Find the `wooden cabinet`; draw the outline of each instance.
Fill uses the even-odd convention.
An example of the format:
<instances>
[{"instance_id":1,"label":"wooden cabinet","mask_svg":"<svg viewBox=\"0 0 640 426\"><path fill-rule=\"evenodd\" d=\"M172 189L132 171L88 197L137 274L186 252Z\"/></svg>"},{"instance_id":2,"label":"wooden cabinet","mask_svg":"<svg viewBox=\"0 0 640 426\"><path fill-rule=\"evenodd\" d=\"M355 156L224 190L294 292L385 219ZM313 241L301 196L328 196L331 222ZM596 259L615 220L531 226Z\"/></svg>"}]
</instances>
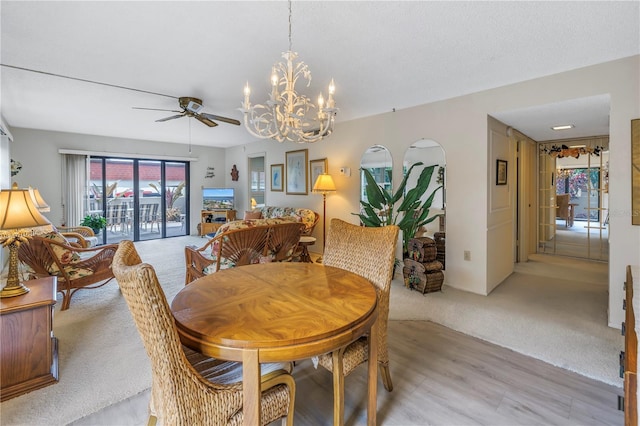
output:
<instances>
[{"instance_id":1,"label":"wooden cabinet","mask_svg":"<svg viewBox=\"0 0 640 426\"><path fill-rule=\"evenodd\" d=\"M29 281L25 284L31 291L21 296L0 299L0 400L4 401L30 391L58 382L58 371L57 340L53 335L53 311L56 300L56 277L47 277Z\"/></svg>"},{"instance_id":2,"label":"wooden cabinet","mask_svg":"<svg viewBox=\"0 0 640 426\"><path fill-rule=\"evenodd\" d=\"M201 236L216 232L221 225L229 221L235 220L237 211L228 209L218 209L216 210L202 210L201 213L200 230L199 235Z\"/></svg>"}]
</instances>

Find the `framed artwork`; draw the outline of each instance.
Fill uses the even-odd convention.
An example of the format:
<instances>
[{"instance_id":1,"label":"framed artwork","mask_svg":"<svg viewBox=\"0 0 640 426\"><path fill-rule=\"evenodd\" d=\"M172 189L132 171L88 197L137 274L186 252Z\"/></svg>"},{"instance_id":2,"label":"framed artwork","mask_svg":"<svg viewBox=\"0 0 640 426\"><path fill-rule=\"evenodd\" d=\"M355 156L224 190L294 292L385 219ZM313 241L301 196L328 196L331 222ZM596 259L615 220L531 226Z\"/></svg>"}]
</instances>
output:
<instances>
[{"instance_id":1,"label":"framed artwork","mask_svg":"<svg viewBox=\"0 0 640 426\"><path fill-rule=\"evenodd\" d=\"M283 178L284 164L272 164L271 167L271 191L278 192L283 192Z\"/></svg>"},{"instance_id":2,"label":"framed artwork","mask_svg":"<svg viewBox=\"0 0 640 426\"><path fill-rule=\"evenodd\" d=\"M313 187L317 179L320 174L327 173L328 169L328 162L326 158L322 159L310 160L310 183L309 188L313 189Z\"/></svg>"},{"instance_id":3,"label":"framed artwork","mask_svg":"<svg viewBox=\"0 0 640 426\"><path fill-rule=\"evenodd\" d=\"M496 185L506 185L507 183L507 161L498 159L497 161L496 172Z\"/></svg>"},{"instance_id":4,"label":"framed artwork","mask_svg":"<svg viewBox=\"0 0 640 426\"><path fill-rule=\"evenodd\" d=\"M308 192L308 188L307 184L308 180L308 171L307 167L308 157L308 149L303 149L301 150L289 151L285 153L286 171L286 194L295 194L306 195Z\"/></svg>"}]
</instances>

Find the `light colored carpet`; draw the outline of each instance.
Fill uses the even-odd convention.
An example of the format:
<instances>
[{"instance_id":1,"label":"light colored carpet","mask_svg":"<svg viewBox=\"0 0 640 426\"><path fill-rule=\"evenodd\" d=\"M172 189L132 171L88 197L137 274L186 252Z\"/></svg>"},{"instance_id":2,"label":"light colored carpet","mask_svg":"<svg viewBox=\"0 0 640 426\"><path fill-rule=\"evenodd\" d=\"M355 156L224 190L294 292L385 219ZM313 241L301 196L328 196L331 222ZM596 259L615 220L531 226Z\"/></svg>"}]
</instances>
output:
<instances>
[{"instance_id":1,"label":"light colored carpet","mask_svg":"<svg viewBox=\"0 0 640 426\"><path fill-rule=\"evenodd\" d=\"M617 374L616 359L624 343L619 331L606 327L607 287L607 266L602 264L536 255L533 261L518 266L515 273L487 297L470 294L445 286L442 292L423 295L406 289L399 276L392 284L390 315L392 320L408 319L429 320L616 386L622 386ZM56 384L2 403L0 407L0 424L5 425L63 425L141 392L150 386L151 376L147 357L128 310L115 282L100 289L76 293L68 311L61 312L56 308L54 320L54 333L59 340L60 382ZM202 245L205 241L198 237L180 237L159 241L148 241L136 243L142 259L155 267L167 297L170 301L184 284L184 246L188 244Z\"/></svg>"}]
</instances>

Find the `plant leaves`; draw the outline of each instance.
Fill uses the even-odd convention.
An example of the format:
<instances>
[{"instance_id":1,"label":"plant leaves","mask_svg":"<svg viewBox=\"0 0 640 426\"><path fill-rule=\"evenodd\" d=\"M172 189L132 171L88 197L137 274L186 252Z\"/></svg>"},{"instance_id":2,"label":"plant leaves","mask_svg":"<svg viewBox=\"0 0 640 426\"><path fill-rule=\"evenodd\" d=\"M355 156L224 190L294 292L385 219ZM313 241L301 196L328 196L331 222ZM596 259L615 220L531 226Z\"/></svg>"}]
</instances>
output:
<instances>
[{"instance_id":1,"label":"plant leaves","mask_svg":"<svg viewBox=\"0 0 640 426\"><path fill-rule=\"evenodd\" d=\"M375 179L371 173L368 169L362 168L364 173L366 181L366 189L365 187L368 202L375 208L381 210L384 208L383 204L386 204L386 198L383 193L383 191L377 183Z\"/></svg>"},{"instance_id":2,"label":"plant leaves","mask_svg":"<svg viewBox=\"0 0 640 426\"><path fill-rule=\"evenodd\" d=\"M407 181L414 167L423 165L422 161L417 163L413 164L406 173L401 183L393 197L393 204L394 204L401 198L404 193L405 188L407 183Z\"/></svg>"}]
</instances>

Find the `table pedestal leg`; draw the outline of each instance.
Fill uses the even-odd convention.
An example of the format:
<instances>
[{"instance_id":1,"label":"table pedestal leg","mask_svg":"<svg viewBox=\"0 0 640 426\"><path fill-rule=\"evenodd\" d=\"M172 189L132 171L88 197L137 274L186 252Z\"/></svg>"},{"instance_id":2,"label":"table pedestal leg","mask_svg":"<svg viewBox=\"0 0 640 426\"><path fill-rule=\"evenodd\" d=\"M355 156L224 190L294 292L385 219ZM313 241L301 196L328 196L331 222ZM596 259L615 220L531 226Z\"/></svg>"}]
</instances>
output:
<instances>
[{"instance_id":1,"label":"table pedestal leg","mask_svg":"<svg viewBox=\"0 0 640 426\"><path fill-rule=\"evenodd\" d=\"M260 405L261 397L260 382L260 370L258 350L243 350L243 405L244 425L247 426L261 425L261 418Z\"/></svg>"}]
</instances>

